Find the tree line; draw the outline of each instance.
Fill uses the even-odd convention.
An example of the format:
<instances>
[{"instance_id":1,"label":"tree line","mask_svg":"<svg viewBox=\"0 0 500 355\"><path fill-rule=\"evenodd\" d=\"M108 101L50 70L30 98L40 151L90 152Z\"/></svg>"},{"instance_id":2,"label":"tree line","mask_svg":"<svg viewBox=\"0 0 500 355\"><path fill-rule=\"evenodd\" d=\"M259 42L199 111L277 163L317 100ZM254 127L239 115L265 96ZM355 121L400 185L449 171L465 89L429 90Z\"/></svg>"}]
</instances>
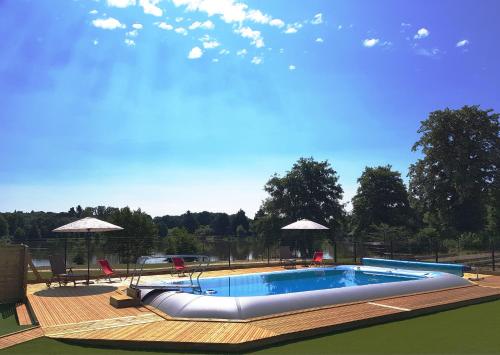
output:
<instances>
[{"instance_id":1,"label":"tree line","mask_svg":"<svg viewBox=\"0 0 500 355\"><path fill-rule=\"evenodd\" d=\"M385 242L403 239L412 245L415 252L431 242L434 249L445 248L448 241L461 241L464 247L483 248L500 237L500 182L498 171L500 160L499 115L491 110L483 110L478 106L465 106L458 110L447 109L434 111L422 122L418 131L420 136L411 149L421 156L409 169L407 187L399 171L394 170L390 164L365 168L358 180L358 189L352 200L352 210L348 211L342 200L344 191L340 183L338 174L328 161L317 161L313 158L301 158L282 176L274 174L263 187L268 195L252 220L241 210L234 214L189 211L179 216L167 215L153 218L139 209L104 207L71 208L68 212L22 212L0 213L0 235L4 242L24 242L28 240L49 238L53 236L52 229L79 218L93 216L122 226L125 230L102 236L99 246L104 250L115 251L128 258L154 250L165 250L178 253L197 252L200 248L200 240L209 237L251 237L266 245L276 244L278 239L288 238L279 230L283 225L304 218L329 226L332 231L326 238L355 241L378 240Z\"/></svg>"}]
</instances>

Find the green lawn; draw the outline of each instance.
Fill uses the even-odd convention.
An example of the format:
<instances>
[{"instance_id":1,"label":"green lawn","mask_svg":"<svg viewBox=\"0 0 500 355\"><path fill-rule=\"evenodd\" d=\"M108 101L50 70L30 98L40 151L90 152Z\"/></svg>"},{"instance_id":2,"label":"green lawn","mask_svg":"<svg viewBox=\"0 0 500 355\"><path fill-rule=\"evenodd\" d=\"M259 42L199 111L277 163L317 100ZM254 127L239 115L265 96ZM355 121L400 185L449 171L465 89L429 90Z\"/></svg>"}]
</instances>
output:
<instances>
[{"instance_id":1,"label":"green lawn","mask_svg":"<svg viewBox=\"0 0 500 355\"><path fill-rule=\"evenodd\" d=\"M0 336L6 334L14 332L26 328L20 326L17 324L16 315L15 304L0 304Z\"/></svg>"},{"instance_id":2,"label":"green lawn","mask_svg":"<svg viewBox=\"0 0 500 355\"><path fill-rule=\"evenodd\" d=\"M431 315L354 330L271 347L252 352L257 355L272 354L500 354L500 301L496 301ZM84 347L71 345L48 339L39 339L4 350L1 354L17 355L22 354L56 355L60 354L85 355L115 354L119 355L158 354L162 352L137 351Z\"/></svg>"}]
</instances>

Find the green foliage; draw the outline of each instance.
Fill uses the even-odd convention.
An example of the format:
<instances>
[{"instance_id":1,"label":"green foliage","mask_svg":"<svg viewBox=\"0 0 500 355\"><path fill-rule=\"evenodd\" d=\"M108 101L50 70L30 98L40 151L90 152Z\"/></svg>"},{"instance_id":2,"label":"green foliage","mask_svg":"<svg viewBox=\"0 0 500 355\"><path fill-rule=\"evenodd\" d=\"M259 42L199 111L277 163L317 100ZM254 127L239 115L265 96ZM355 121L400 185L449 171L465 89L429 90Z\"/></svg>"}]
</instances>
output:
<instances>
[{"instance_id":1,"label":"green foliage","mask_svg":"<svg viewBox=\"0 0 500 355\"><path fill-rule=\"evenodd\" d=\"M408 234L407 230L403 227L393 226L383 223L381 223L376 225L374 224L370 226L370 231L369 235L376 239L386 241L384 242L400 239Z\"/></svg>"},{"instance_id":2,"label":"green foliage","mask_svg":"<svg viewBox=\"0 0 500 355\"><path fill-rule=\"evenodd\" d=\"M230 220L228 214L224 213L218 213L210 225L216 235L223 236L228 235L230 232Z\"/></svg>"},{"instance_id":3,"label":"green foliage","mask_svg":"<svg viewBox=\"0 0 500 355\"><path fill-rule=\"evenodd\" d=\"M245 236L247 233L249 229L249 220L246 216L245 212L241 209L231 218L231 223L232 233L237 235L238 236ZM241 227L240 233L238 233L238 228Z\"/></svg>"},{"instance_id":4,"label":"green foliage","mask_svg":"<svg viewBox=\"0 0 500 355\"><path fill-rule=\"evenodd\" d=\"M183 216L183 225L189 233L194 233L194 232L198 227L199 225L197 221L191 212L188 210Z\"/></svg>"},{"instance_id":5,"label":"green foliage","mask_svg":"<svg viewBox=\"0 0 500 355\"><path fill-rule=\"evenodd\" d=\"M0 237L8 236L9 234L9 225L7 221L3 215L0 215Z\"/></svg>"},{"instance_id":6,"label":"green foliage","mask_svg":"<svg viewBox=\"0 0 500 355\"><path fill-rule=\"evenodd\" d=\"M117 252L124 262L134 262L140 255L147 255L152 251L158 235L158 231L151 217L140 209L133 211L128 207L114 210L109 217L109 222L120 226L124 229L122 230L106 234L106 242L105 246L108 251Z\"/></svg>"},{"instance_id":7,"label":"green foliage","mask_svg":"<svg viewBox=\"0 0 500 355\"><path fill-rule=\"evenodd\" d=\"M343 206L340 202L344 191L338 181L338 176L327 161L316 161L312 158L300 158L282 178L275 174L266 184L264 189L270 195L263 203L261 208L264 214L278 216L286 223L305 218L334 227L339 225L344 215Z\"/></svg>"},{"instance_id":8,"label":"green foliage","mask_svg":"<svg viewBox=\"0 0 500 355\"><path fill-rule=\"evenodd\" d=\"M405 226L409 225L411 214L407 192L399 172L391 170L391 165L373 168L367 167L358 180L359 186L357 192L352 201L354 222L358 231L367 231L372 225Z\"/></svg>"},{"instance_id":9,"label":"green foliage","mask_svg":"<svg viewBox=\"0 0 500 355\"><path fill-rule=\"evenodd\" d=\"M17 243L23 243L25 242L26 234L23 228L19 227L17 227L14 233L14 241Z\"/></svg>"},{"instance_id":10,"label":"green foliage","mask_svg":"<svg viewBox=\"0 0 500 355\"><path fill-rule=\"evenodd\" d=\"M262 210L258 211L251 225L251 229L261 243L266 247L268 247L276 243L280 234L280 229L283 225L281 219L276 216L271 214L267 215L263 214Z\"/></svg>"},{"instance_id":11,"label":"green foliage","mask_svg":"<svg viewBox=\"0 0 500 355\"><path fill-rule=\"evenodd\" d=\"M201 244L199 240L185 229L175 227L177 228L172 229L169 237L167 237L168 243L167 241L166 253L171 254L197 254L201 249Z\"/></svg>"},{"instance_id":12,"label":"green foliage","mask_svg":"<svg viewBox=\"0 0 500 355\"><path fill-rule=\"evenodd\" d=\"M194 233L196 236L200 236L204 237L211 236L215 233L209 225L200 225L196 230Z\"/></svg>"},{"instance_id":13,"label":"green foliage","mask_svg":"<svg viewBox=\"0 0 500 355\"><path fill-rule=\"evenodd\" d=\"M489 110L482 110L477 106L465 106L458 110L445 109L432 112L426 120L422 121L419 132L421 136L412 149L422 151L423 157L410 167L410 191L413 203L421 212L431 214L428 219L436 227L464 232L473 232L482 230L485 225L486 205L488 193L497 173L499 157L500 137L499 115Z\"/></svg>"},{"instance_id":14,"label":"green foliage","mask_svg":"<svg viewBox=\"0 0 500 355\"><path fill-rule=\"evenodd\" d=\"M0 247L5 246L12 244L12 240L11 237L7 236L4 236L0 237Z\"/></svg>"}]
</instances>

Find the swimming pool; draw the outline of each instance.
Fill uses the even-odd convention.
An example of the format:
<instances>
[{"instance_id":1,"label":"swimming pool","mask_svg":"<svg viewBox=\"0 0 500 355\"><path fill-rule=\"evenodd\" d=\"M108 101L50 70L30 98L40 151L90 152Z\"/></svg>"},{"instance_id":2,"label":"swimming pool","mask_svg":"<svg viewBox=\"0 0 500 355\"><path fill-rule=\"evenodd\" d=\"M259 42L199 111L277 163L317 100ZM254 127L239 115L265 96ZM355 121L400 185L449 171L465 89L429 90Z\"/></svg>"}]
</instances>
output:
<instances>
[{"instance_id":1,"label":"swimming pool","mask_svg":"<svg viewBox=\"0 0 500 355\"><path fill-rule=\"evenodd\" d=\"M200 278L200 289L193 293L191 288L182 288L188 285L188 281L172 281L162 283L163 288L143 286L141 293L143 303L150 305L176 318L246 319L310 308L382 298L413 293L470 285L468 281L458 276L444 272L411 270L366 266L343 265L335 267L300 269L225 277ZM164 289L171 286L172 290Z\"/></svg>"},{"instance_id":2,"label":"swimming pool","mask_svg":"<svg viewBox=\"0 0 500 355\"><path fill-rule=\"evenodd\" d=\"M199 280L200 291L195 289L195 293L206 294L218 297L236 297L273 295L317 290L374 284L415 280L423 278L422 276L396 273L383 273L366 270L358 270L348 267L338 267L336 268L316 268L244 275L235 276L204 278ZM161 284L166 285L179 286L183 292L190 292L192 288L182 288L183 285L189 285L189 280L166 282Z\"/></svg>"}]
</instances>

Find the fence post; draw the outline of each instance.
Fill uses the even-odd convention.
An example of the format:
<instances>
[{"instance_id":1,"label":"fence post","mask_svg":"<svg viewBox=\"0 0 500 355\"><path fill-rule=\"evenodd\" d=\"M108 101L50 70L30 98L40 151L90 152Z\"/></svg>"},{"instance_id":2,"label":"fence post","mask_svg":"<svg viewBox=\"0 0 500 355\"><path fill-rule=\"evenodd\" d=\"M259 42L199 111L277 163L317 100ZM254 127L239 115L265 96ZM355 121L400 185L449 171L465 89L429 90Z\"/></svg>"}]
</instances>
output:
<instances>
[{"instance_id":1,"label":"fence post","mask_svg":"<svg viewBox=\"0 0 500 355\"><path fill-rule=\"evenodd\" d=\"M267 263L269 266L270 262L270 249L268 244L267 249Z\"/></svg>"},{"instance_id":2,"label":"fence post","mask_svg":"<svg viewBox=\"0 0 500 355\"><path fill-rule=\"evenodd\" d=\"M391 236L390 243L390 257L392 261L394 258L393 242L393 240Z\"/></svg>"},{"instance_id":3,"label":"fence post","mask_svg":"<svg viewBox=\"0 0 500 355\"><path fill-rule=\"evenodd\" d=\"M496 268L495 261L495 239L492 237L490 237L491 243L491 257L492 265L492 269L494 272Z\"/></svg>"},{"instance_id":4,"label":"fence post","mask_svg":"<svg viewBox=\"0 0 500 355\"><path fill-rule=\"evenodd\" d=\"M228 239L229 241L229 250L228 263L230 269L231 267L231 237L230 235Z\"/></svg>"},{"instance_id":5,"label":"fence post","mask_svg":"<svg viewBox=\"0 0 500 355\"><path fill-rule=\"evenodd\" d=\"M439 241L436 237L435 244L435 262L438 263L439 261Z\"/></svg>"},{"instance_id":6,"label":"fence post","mask_svg":"<svg viewBox=\"0 0 500 355\"><path fill-rule=\"evenodd\" d=\"M354 264L358 263L357 262L357 242L355 241L353 241L353 250Z\"/></svg>"},{"instance_id":7,"label":"fence post","mask_svg":"<svg viewBox=\"0 0 500 355\"><path fill-rule=\"evenodd\" d=\"M337 264L337 245L336 241L333 242L334 252L334 263Z\"/></svg>"}]
</instances>

